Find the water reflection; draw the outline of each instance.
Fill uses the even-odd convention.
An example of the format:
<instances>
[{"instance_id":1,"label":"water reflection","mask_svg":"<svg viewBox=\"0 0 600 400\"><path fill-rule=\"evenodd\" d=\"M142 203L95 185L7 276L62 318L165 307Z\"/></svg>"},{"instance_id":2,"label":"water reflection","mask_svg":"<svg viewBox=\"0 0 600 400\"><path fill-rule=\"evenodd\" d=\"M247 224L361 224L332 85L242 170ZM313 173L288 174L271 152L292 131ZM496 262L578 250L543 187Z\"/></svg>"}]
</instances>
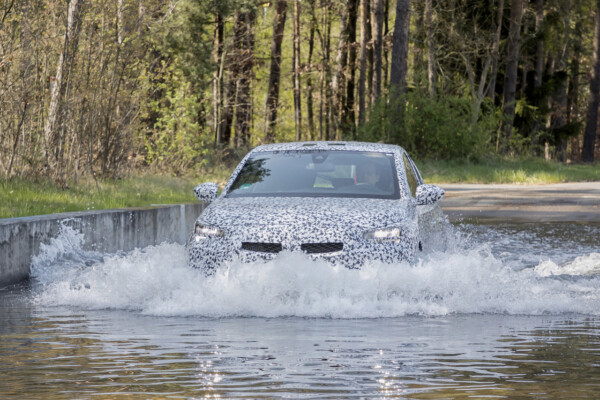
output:
<instances>
[{"instance_id":1,"label":"water reflection","mask_svg":"<svg viewBox=\"0 0 600 400\"><path fill-rule=\"evenodd\" d=\"M149 317L118 311L88 311L75 313L67 308L32 309L22 297L6 291L1 294L0 318L3 322L0 328L0 398L56 399L71 398L198 398L254 398L262 396L284 398L356 398L399 397L424 399L445 397L462 398L486 396L556 398L595 397L600 385L600 319L581 316L541 316L459 315L440 318L414 317L366 320L342 320L287 318L268 319L254 318L225 319Z\"/></svg>"},{"instance_id":2,"label":"water reflection","mask_svg":"<svg viewBox=\"0 0 600 400\"><path fill-rule=\"evenodd\" d=\"M349 307L362 308L360 315L399 315L386 309L395 305L374 297L387 292L370 286L386 284L385 279L378 280L368 275L338 275L345 279L330 296L315 297L321 288L336 285L309 275L294 290L310 287L316 290L301 292L307 302L290 302L288 298L273 296L282 303L289 302L280 314L304 315L295 308L327 302L318 318L281 317L275 318L253 317L246 303L261 296L248 296L254 285L231 285L232 308L225 316L246 311L245 318L207 318L198 313L198 305L180 310L182 316L161 317L142 314L147 297L167 308L179 304L168 300L179 292L168 287L158 290L165 279L182 291L209 290L201 285L183 285L181 281L196 283L183 267L165 269L165 264L155 253L161 251L174 260L180 249L159 248L131 256L109 258L87 269L94 272L80 277L79 267L67 263L57 276L0 291L0 399L67 399L260 398L405 398L418 399L499 397L503 398L597 398L600 391L600 316L561 313L563 304L597 304L597 274L540 278L533 273L543 259L550 259L559 267L579 256L599 251L597 241L600 227L574 224L501 224L492 226L466 225L460 229L473 248L489 249L492 254L473 261L478 252L448 254L449 266L439 266L435 257L422 269L427 273L413 275L408 285L397 285L420 299L432 292L450 281L456 302L473 298L496 305L501 314L486 314L489 304L452 308L448 298L438 299L452 311L443 317L409 315L393 318L345 319L344 313ZM522 308L536 314L540 293L552 294L551 315L506 315L504 310L521 310L512 303L529 299L532 305ZM516 277L514 270L531 278L523 283L530 294L522 298L507 285L494 287L494 279ZM120 288L142 291L115 303L102 299L123 293L103 292L101 288L115 288L125 277L131 280ZM39 292L46 293L44 284L67 296L53 306L39 301ZM80 278L92 283L95 297L84 296L68 284ZM292 274L272 279L263 289L288 282ZM207 296L181 297L183 301L211 300ZM496 263L499 271L510 270L508 275L490 273ZM364 296L347 296L353 289L364 290ZM405 282L412 271L406 267L401 277ZM255 273L253 279L266 277Z\"/></svg>"}]
</instances>

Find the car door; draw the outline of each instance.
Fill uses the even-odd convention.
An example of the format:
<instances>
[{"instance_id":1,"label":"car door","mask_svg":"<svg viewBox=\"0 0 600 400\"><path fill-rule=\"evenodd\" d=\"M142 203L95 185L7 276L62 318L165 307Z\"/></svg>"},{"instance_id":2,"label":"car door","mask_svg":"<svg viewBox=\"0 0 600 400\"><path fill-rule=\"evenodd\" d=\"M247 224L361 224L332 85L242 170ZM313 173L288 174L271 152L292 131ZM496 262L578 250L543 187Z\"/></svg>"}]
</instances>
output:
<instances>
[{"instance_id":1,"label":"car door","mask_svg":"<svg viewBox=\"0 0 600 400\"><path fill-rule=\"evenodd\" d=\"M419 228L420 241L419 246L419 250L429 250L434 249L445 250L447 241L446 236L446 228L447 223L440 206L437 203L432 205L416 205L416 211ZM418 186L423 184L424 182L418 169L408 154L404 153L403 158L406 176L412 197L415 198L416 194L416 190Z\"/></svg>"}]
</instances>

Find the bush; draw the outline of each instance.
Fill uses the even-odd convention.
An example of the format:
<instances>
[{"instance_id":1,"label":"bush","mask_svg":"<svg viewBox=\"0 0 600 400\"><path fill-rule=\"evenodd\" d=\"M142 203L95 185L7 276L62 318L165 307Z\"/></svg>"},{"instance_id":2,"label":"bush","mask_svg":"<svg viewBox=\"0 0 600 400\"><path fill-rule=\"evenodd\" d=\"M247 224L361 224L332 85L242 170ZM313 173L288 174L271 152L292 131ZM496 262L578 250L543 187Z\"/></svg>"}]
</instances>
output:
<instances>
[{"instance_id":1,"label":"bush","mask_svg":"<svg viewBox=\"0 0 600 400\"><path fill-rule=\"evenodd\" d=\"M384 98L373 107L369 114L369 120L359 128L358 139L365 141L383 141L400 145L412 154L420 158L433 159L452 159L463 158L477 160L487 153L490 147L489 140L498 125L496 117L490 107L483 107L480 115L476 123L472 124L473 106L470 99L453 96L441 96L437 98L431 98L425 94L413 92L407 94L402 100L390 101ZM404 102L403 115L398 115L398 105L399 101Z\"/></svg>"}]
</instances>

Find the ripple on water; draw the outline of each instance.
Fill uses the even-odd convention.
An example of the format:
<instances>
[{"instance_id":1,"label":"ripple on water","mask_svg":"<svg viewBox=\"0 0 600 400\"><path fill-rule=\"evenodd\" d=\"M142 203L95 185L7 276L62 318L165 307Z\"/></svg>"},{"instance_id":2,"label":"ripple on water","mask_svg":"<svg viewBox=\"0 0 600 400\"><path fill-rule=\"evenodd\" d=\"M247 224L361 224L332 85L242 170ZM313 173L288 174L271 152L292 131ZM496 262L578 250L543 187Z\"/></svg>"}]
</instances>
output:
<instances>
[{"instance_id":1,"label":"ripple on water","mask_svg":"<svg viewBox=\"0 0 600 400\"><path fill-rule=\"evenodd\" d=\"M286 253L273 262L246 265L232 262L209 279L186 267L184 247L171 243L111 256L82 250L83 236L67 228L34 259L32 286L0 292L0 399L180 398L460 398L469 397L532 398L596 398L600 388L600 340L598 246L592 238L600 237L598 227L572 224L536 225L464 225L451 233L449 250L429 253L414 264L371 264L359 272L312 261L300 254Z\"/></svg>"}]
</instances>

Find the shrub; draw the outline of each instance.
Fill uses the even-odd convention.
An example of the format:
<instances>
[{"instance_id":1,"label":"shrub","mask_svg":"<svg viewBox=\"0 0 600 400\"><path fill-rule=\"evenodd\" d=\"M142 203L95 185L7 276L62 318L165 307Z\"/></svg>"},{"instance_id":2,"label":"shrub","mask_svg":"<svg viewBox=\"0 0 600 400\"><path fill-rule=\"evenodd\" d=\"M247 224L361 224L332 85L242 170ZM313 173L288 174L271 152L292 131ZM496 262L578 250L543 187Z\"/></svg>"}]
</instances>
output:
<instances>
[{"instance_id":1,"label":"shrub","mask_svg":"<svg viewBox=\"0 0 600 400\"><path fill-rule=\"evenodd\" d=\"M449 159L464 158L477 160L487 153L489 149L490 141L498 122L491 107L483 107L480 115L476 123L472 124L473 106L470 99L454 96L441 96L437 98L431 98L425 94L414 92L410 92L402 100L389 101L385 97L370 110L368 121L359 128L358 139L365 141L385 141L391 143L399 144L412 154L421 158L434 159ZM398 115L398 102L404 102L403 115Z\"/></svg>"}]
</instances>

